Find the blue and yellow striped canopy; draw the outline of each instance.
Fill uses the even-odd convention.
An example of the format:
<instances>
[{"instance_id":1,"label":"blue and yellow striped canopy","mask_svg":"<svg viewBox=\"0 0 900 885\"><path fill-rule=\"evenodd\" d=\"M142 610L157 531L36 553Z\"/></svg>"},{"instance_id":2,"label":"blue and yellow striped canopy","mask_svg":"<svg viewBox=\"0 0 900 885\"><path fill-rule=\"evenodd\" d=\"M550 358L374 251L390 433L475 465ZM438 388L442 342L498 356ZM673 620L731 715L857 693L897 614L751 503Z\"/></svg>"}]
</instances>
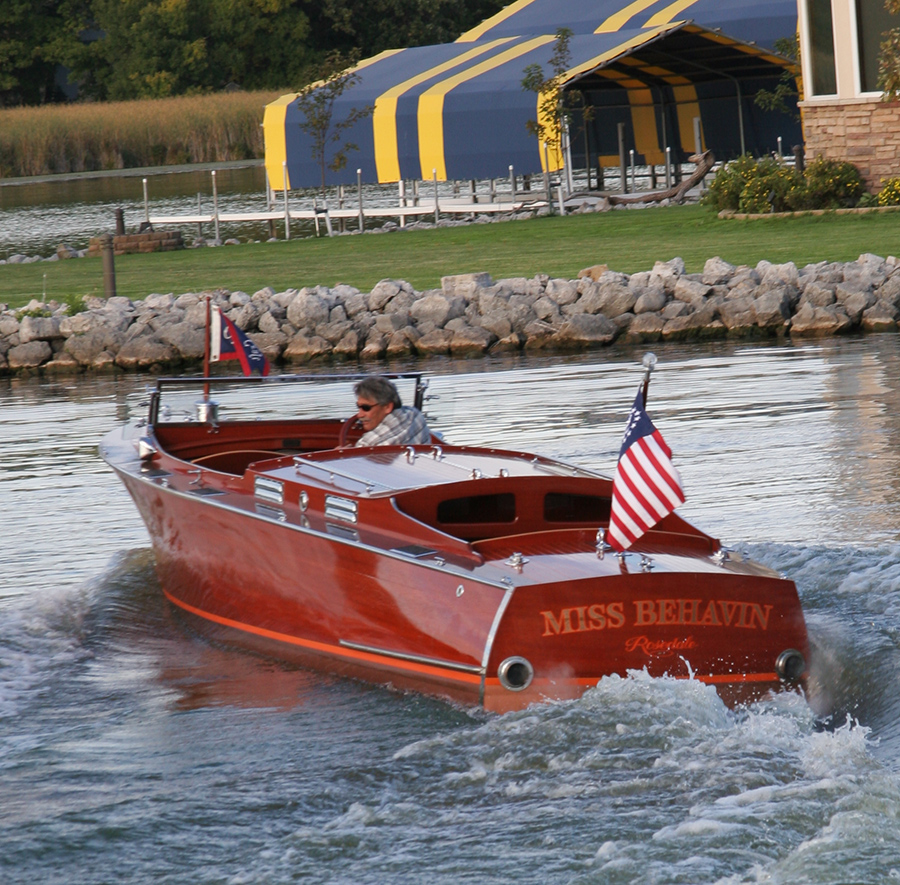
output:
<instances>
[{"instance_id":1,"label":"blue and yellow striped canopy","mask_svg":"<svg viewBox=\"0 0 900 885\"><path fill-rule=\"evenodd\" d=\"M661 163L666 145L674 148L678 157L692 153L695 147L711 147L720 155L747 150L771 149L773 126L790 139L797 134L797 124L765 114L752 104L752 94L763 84L771 85L791 63L770 51L776 39L796 34L797 12L794 0L759 3L735 0L659 2L606 0L519 0L449 44L386 51L357 65L359 81L335 102L334 120L347 116L353 108L374 107L373 112L343 134L359 148L349 153L347 169L327 173L327 184L353 183L359 173L365 182L504 178L512 167L516 174L557 170L563 161L557 150L544 151L525 124L538 118L539 97L522 86L525 68L536 63L548 72L559 28L570 29L570 62L563 81L581 90L596 111L583 140L573 135L573 144L583 163L594 157L608 165L617 162L616 124L625 122L630 146L640 162ZM307 187L320 184L320 166L313 160L311 140L300 128L301 113L293 93L270 104L265 110L266 167L273 189ZM702 145L695 143L699 119Z\"/></svg>"}]
</instances>

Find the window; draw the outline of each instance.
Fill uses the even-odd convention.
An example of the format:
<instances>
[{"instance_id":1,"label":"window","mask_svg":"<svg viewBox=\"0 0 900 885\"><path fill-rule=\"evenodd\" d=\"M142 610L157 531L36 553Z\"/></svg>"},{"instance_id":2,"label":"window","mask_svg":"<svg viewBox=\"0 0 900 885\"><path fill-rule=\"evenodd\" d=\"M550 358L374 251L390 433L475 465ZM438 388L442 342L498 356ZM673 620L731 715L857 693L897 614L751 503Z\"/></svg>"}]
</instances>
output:
<instances>
[{"instance_id":1,"label":"window","mask_svg":"<svg viewBox=\"0 0 900 885\"><path fill-rule=\"evenodd\" d=\"M511 523L515 521L515 496L511 493L471 496L447 500L440 502L437 509L437 519L441 524L464 524Z\"/></svg>"},{"instance_id":2,"label":"window","mask_svg":"<svg viewBox=\"0 0 900 885\"><path fill-rule=\"evenodd\" d=\"M544 518L546 522L584 522L594 524L608 520L610 512L610 500L597 496L553 492L546 495L544 501Z\"/></svg>"},{"instance_id":3,"label":"window","mask_svg":"<svg viewBox=\"0 0 900 885\"><path fill-rule=\"evenodd\" d=\"M880 92L878 85L878 64L880 52L880 45L884 38L884 32L900 26L900 16L894 16L885 9L882 0L856 0L857 26L857 44L861 92Z\"/></svg>"},{"instance_id":4,"label":"window","mask_svg":"<svg viewBox=\"0 0 900 885\"><path fill-rule=\"evenodd\" d=\"M809 33L810 65L812 76L811 91L813 95L832 95L837 93L835 62L835 52L831 0L807 0L807 13ZM870 0L861 0L861 2L870 2ZM871 0L872 3L880 0Z\"/></svg>"}]
</instances>

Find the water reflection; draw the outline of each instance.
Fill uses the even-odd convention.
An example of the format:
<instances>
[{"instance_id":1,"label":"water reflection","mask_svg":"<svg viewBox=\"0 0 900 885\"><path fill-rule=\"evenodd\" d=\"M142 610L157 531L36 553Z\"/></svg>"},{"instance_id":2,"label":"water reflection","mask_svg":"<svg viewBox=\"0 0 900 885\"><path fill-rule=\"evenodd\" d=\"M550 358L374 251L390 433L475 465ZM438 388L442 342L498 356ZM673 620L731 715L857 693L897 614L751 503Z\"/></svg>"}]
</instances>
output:
<instances>
[{"instance_id":1,"label":"water reflection","mask_svg":"<svg viewBox=\"0 0 900 885\"><path fill-rule=\"evenodd\" d=\"M886 335L808 345L666 345L656 349L661 361L650 386L649 411L671 447L688 495L681 514L725 542L874 546L900 538L899 336ZM124 491L98 458L96 447L105 431L126 418L145 415L149 377L85 375L66 379L3 379L0 383L0 491L6 504L2 517L7 566L0 581L0 597L96 574L116 551L147 545L146 533ZM547 454L610 474L614 469L626 417L641 377L640 352L622 348L575 357L526 356L470 361L439 360L426 365L433 378L427 410L433 425L455 443L513 447ZM348 384L343 392L317 395L315 409L342 416L352 411L352 394ZM275 413L302 408L300 400L282 399L283 390L271 387L271 395L253 401ZM331 374L335 368L323 365L312 371Z\"/></svg>"}]
</instances>

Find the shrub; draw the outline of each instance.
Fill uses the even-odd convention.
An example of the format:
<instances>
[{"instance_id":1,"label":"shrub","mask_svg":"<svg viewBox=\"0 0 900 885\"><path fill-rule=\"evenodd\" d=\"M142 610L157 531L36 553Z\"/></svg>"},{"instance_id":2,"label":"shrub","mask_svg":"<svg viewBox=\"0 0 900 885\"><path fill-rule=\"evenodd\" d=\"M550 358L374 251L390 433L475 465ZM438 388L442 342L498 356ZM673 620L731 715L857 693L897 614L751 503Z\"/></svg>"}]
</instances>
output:
<instances>
[{"instance_id":1,"label":"shrub","mask_svg":"<svg viewBox=\"0 0 900 885\"><path fill-rule=\"evenodd\" d=\"M806 186L805 205L791 208L832 209L856 206L865 189L859 170L850 162L831 160L819 157L807 165L804 176Z\"/></svg>"},{"instance_id":2,"label":"shrub","mask_svg":"<svg viewBox=\"0 0 900 885\"><path fill-rule=\"evenodd\" d=\"M877 196L877 205L881 206L900 205L900 178L893 178L882 181L882 187Z\"/></svg>"},{"instance_id":3,"label":"shrub","mask_svg":"<svg viewBox=\"0 0 900 885\"><path fill-rule=\"evenodd\" d=\"M746 153L734 161L721 166L702 198L703 204L712 207L715 211L728 210L737 211L741 195L746 179L756 165L756 160Z\"/></svg>"},{"instance_id":4,"label":"shrub","mask_svg":"<svg viewBox=\"0 0 900 885\"><path fill-rule=\"evenodd\" d=\"M749 213L764 213L784 210L787 206L788 195L796 185L797 174L791 169L772 158L764 158L758 161L747 154L735 161L720 168L703 199L705 203L718 211L725 209Z\"/></svg>"},{"instance_id":5,"label":"shrub","mask_svg":"<svg viewBox=\"0 0 900 885\"><path fill-rule=\"evenodd\" d=\"M758 160L746 155L720 168L703 199L704 203L717 211L725 209L749 213L762 213L809 209L834 209L856 205L865 192L860 172L851 163L818 158L808 165L804 173L800 173L776 160L768 157Z\"/></svg>"}]
</instances>

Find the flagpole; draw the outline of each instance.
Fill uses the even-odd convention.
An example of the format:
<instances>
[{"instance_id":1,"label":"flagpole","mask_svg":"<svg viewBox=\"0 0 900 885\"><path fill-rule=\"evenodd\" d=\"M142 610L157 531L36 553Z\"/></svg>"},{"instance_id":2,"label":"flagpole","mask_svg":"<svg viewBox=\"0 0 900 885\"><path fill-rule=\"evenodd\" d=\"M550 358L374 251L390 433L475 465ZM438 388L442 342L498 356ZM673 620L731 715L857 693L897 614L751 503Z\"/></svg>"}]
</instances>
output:
<instances>
[{"instance_id":1,"label":"flagpole","mask_svg":"<svg viewBox=\"0 0 900 885\"><path fill-rule=\"evenodd\" d=\"M657 357L651 351L644 355L642 362L645 372L643 383L643 396L644 406L646 407L648 396L648 391L651 374L657 362Z\"/></svg>"},{"instance_id":2,"label":"flagpole","mask_svg":"<svg viewBox=\"0 0 900 885\"><path fill-rule=\"evenodd\" d=\"M204 369L204 378L210 378L210 345L211 323L211 317L210 296L206 294L205 299L206 303L205 334ZM210 393L210 385L208 379L204 384L204 399L209 401Z\"/></svg>"}]
</instances>

